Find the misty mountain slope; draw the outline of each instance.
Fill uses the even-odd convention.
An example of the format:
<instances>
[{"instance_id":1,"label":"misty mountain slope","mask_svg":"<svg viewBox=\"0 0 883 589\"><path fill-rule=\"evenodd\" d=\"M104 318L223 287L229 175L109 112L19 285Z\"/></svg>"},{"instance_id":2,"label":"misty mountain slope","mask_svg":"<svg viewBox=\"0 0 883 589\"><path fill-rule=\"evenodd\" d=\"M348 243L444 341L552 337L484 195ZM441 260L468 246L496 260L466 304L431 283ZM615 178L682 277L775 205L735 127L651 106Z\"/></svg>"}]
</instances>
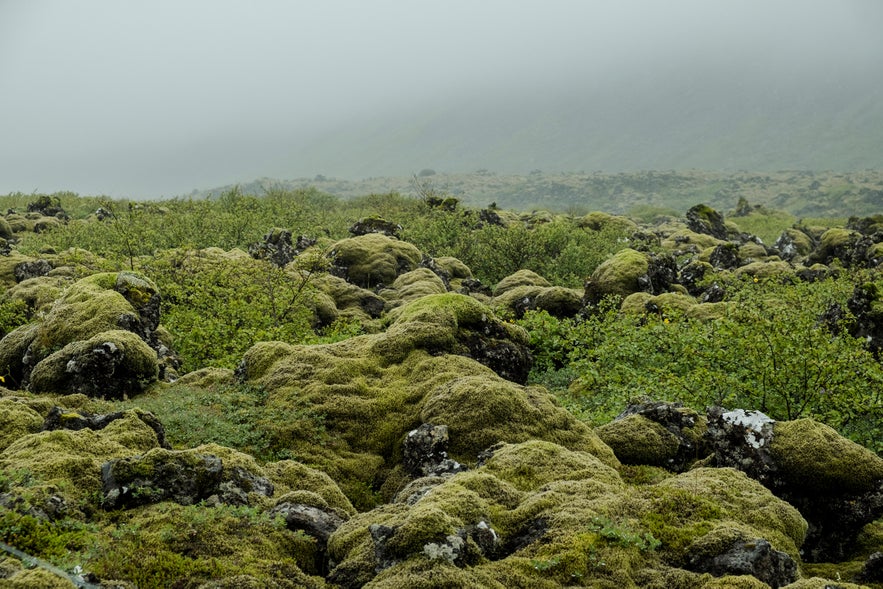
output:
<instances>
[{"instance_id":1,"label":"misty mountain slope","mask_svg":"<svg viewBox=\"0 0 883 589\"><path fill-rule=\"evenodd\" d=\"M776 75L722 71L690 71L668 67L595 86L592 80L575 80L570 84L552 88L526 86L433 108L415 109L352 121L311 141L304 140L283 158L293 169L351 178L384 175L403 175L428 167L457 173L483 168L505 173L524 173L535 168L547 171L603 170L607 172L646 169L780 170L784 169L849 170L883 167L883 84L869 72L780 72Z\"/></svg>"}]
</instances>

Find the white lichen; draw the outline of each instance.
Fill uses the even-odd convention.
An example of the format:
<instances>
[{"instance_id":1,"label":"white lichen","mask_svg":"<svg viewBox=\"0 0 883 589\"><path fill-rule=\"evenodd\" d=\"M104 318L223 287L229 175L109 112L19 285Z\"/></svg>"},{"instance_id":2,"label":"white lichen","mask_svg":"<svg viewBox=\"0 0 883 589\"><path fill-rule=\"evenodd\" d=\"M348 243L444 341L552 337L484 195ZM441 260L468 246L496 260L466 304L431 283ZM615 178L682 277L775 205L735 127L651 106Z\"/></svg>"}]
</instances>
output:
<instances>
[{"instance_id":1,"label":"white lichen","mask_svg":"<svg viewBox=\"0 0 883 589\"><path fill-rule=\"evenodd\" d=\"M767 436L763 433L763 428L768 424L772 425L775 421L759 411L746 411L742 409L736 409L736 410L724 413L722 416L724 422L740 426L745 428L745 440L752 448L759 449L765 444Z\"/></svg>"},{"instance_id":2,"label":"white lichen","mask_svg":"<svg viewBox=\"0 0 883 589\"><path fill-rule=\"evenodd\" d=\"M435 560L444 559L452 563L458 558L465 542L460 536L454 535L447 535L445 543L429 543L423 546L423 553L431 560Z\"/></svg>"}]
</instances>

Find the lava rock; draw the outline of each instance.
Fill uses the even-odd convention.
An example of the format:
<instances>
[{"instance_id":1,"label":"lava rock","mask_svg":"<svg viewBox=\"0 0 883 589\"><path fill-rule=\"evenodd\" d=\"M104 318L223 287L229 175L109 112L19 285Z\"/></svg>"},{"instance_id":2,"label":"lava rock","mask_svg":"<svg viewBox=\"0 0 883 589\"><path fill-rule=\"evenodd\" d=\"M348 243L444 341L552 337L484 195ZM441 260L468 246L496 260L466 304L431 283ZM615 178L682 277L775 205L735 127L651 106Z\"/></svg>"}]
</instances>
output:
<instances>
[{"instance_id":1,"label":"lava rock","mask_svg":"<svg viewBox=\"0 0 883 589\"><path fill-rule=\"evenodd\" d=\"M408 433L404 440L403 466L408 473L415 477L438 476L465 471L466 467L455 461L448 458L447 451L449 440L448 426L442 425L422 424L421 426Z\"/></svg>"},{"instance_id":2,"label":"lava rock","mask_svg":"<svg viewBox=\"0 0 883 589\"><path fill-rule=\"evenodd\" d=\"M696 560L689 563L689 569L698 572L707 572L716 577L727 575L751 575L774 588L778 588L791 583L797 579L797 566L793 559L786 553L775 550L765 538L747 541L738 541L725 552L717 555Z\"/></svg>"},{"instance_id":3,"label":"lava rock","mask_svg":"<svg viewBox=\"0 0 883 589\"><path fill-rule=\"evenodd\" d=\"M40 260L28 261L17 264L14 268L13 272L16 282L21 282L25 280L46 275L53 269L51 264L47 260L39 259Z\"/></svg>"}]
</instances>

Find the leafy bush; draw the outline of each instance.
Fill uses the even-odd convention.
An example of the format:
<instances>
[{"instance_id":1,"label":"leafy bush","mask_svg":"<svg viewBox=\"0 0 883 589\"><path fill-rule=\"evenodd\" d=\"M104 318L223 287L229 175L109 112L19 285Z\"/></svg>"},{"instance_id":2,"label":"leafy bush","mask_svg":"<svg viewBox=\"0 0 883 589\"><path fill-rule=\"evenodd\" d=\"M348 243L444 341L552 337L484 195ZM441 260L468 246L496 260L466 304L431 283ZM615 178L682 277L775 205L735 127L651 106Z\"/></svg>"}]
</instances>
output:
<instances>
[{"instance_id":1,"label":"leafy bush","mask_svg":"<svg viewBox=\"0 0 883 589\"><path fill-rule=\"evenodd\" d=\"M832 301L845 301L852 289L851 281L843 279L810 284L735 282L729 286L731 311L719 319L704 321L673 315L650 314L640 317L621 314L610 304L586 320L558 320L544 313L528 313L521 323L530 333L537 363L532 378L536 382L553 383L570 408L595 424L605 423L621 411L630 400L643 397L682 402L699 410L711 405L757 409L781 421L811 416L840 430L845 435L878 451L883 450L880 425L883 370L860 340L845 334L835 336L819 322L819 317ZM576 379L566 392L556 379L564 372Z\"/></svg>"}]
</instances>

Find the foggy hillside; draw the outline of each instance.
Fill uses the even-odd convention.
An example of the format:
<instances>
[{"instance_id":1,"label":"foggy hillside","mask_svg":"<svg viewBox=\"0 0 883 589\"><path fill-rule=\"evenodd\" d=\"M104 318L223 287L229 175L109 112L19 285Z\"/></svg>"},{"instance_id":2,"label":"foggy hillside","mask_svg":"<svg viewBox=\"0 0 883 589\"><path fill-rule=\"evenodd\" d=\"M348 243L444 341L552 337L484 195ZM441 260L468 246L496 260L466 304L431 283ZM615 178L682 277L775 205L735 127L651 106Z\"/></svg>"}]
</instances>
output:
<instances>
[{"instance_id":1,"label":"foggy hillside","mask_svg":"<svg viewBox=\"0 0 883 589\"><path fill-rule=\"evenodd\" d=\"M404 175L428 167L455 173L485 168L504 173L526 173L537 168L546 171L611 171L686 169L775 171L780 170L856 170L883 167L883 83L868 71L783 71L739 76L734 71L695 70L671 66L613 80L575 80L551 88L515 87L503 94L490 94L440 107L414 105L412 110L352 120L288 153L289 169L354 178L382 175Z\"/></svg>"}]
</instances>

